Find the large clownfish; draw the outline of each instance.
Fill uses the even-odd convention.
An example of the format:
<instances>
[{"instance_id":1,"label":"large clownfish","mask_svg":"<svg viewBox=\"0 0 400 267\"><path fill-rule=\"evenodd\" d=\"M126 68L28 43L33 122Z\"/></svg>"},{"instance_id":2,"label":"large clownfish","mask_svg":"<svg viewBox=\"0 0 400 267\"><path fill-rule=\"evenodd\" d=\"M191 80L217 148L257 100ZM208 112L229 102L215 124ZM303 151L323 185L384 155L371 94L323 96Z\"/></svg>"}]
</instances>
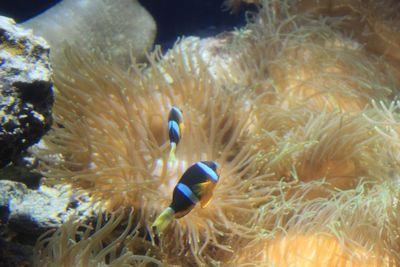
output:
<instances>
[{"instance_id":1,"label":"large clownfish","mask_svg":"<svg viewBox=\"0 0 400 267\"><path fill-rule=\"evenodd\" d=\"M176 148L182 136L184 127L183 120L183 114L182 110L177 107L173 106L170 111L169 113L168 120L168 130L170 142L170 146L169 161L174 161L175 159L175 154Z\"/></svg>"},{"instance_id":2,"label":"large clownfish","mask_svg":"<svg viewBox=\"0 0 400 267\"><path fill-rule=\"evenodd\" d=\"M202 208L205 208L209 203L213 194L213 191L219 179L219 176L217 172L218 164L213 161L199 161L186 170L173 190L173 196L171 204L159 215L151 227L159 232L162 232L174 218L181 218L190 212L199 201Z\"/></svg>"}]
</instances>

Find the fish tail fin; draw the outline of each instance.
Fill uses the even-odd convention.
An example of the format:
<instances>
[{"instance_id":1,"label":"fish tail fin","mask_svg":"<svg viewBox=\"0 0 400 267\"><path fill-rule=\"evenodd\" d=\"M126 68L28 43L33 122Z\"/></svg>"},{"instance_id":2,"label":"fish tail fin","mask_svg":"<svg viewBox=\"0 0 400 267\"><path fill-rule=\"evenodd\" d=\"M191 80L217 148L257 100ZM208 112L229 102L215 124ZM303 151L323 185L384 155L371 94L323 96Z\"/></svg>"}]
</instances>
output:
<instances>
[{"instance_id":1,"label":"fish tail fin","mask_svg":"<svg viewBox=\"0 0 400 267\"><path fill-rule=\"evenodd\" d=\"M174 162L175 160L175 159L176 143L172 142L170 145L169 161L168 159L169 162Z\"/></svg>"},{"instance_id":2,"label":"fish tail fin","mask_svg":"<svg viewBox=\"0 0 400 267\"><path fill-rule=\"evenodd\" d=\"M156 230L159 234L160 233L167 227L174 217L175 211L170 207L168 207L159 215L152 225L152 228Z\"/></svg>"}]
</instances>

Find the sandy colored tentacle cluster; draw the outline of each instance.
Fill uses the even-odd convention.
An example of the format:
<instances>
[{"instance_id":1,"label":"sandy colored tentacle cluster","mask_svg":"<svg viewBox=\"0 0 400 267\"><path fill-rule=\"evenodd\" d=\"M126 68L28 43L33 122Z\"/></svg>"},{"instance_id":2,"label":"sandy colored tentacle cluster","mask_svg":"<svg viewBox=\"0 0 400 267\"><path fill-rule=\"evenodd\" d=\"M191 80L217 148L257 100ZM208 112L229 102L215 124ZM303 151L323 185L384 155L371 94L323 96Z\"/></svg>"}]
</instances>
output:
<instances>
[{"instance_id":1,"label":"sandy colored tentacle cluster","mask_svg":"<svg viewBox=\"0 0 400 267\"><path fill-rule=\"evenodd\" d=\"M124 243L124 248L136 255L144 255L149 247L161 253L150 254L162 263L182 265L220 265L291 266L296 263L306 262L313 266L387 266L399 263L398 232L399 222L396 210L399 196L398 176L400 172L399 105L393 97L398 93L398 76L386 59L371 53L356 39L346 36L340 29L342 20L338 18L317 19L301 13L293 14L288 2L263 1L261 9L249 22L243 35L237 33L224 50L234 51L234 63L219 69L217 77L196 49L184 50L179 42L165 58L156 52L149 57L149 66L143 69L133 66L133 76L79 53L75 47L67 52L64 64L60 64L55 79L58 90L55 108L57 125L45 141L47 148L40 152L48 183L67 182L88 192L109 211L116 211L121 206L134 208L133 224L142 235L143 242ZM183 171L194 162L213 159L221 165L220 180L210 204L206 209L195 209L188 215L170 225L159 240L144 238L156 216L169 203L172 190ZM172 104L181 107L185 115L185 134L182 138L174 165L168 164L167 114ZM43 250L52 248L42 243ZM110 231L110 241L116 234Z\"/></svg>"}]
</instances>

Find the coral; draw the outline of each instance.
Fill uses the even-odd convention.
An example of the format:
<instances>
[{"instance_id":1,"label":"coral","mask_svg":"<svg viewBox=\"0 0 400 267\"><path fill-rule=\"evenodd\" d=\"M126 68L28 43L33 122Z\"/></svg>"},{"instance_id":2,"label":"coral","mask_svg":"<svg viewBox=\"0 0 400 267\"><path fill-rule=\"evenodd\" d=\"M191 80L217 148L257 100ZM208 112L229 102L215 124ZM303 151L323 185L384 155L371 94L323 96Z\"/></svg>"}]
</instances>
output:
<instances>
[{"instance_id":1,"label":"coral","mask_svg":"<svg viewBox=\"0 0 400 267\"><path fill-rule=\"evenodd\" d=\"M22 26L33 29L36 35L44 37L52 47L51 54L52 61L62 56L65 43L72 44L89 53L94 53L98 57L111 61L119 65L121 68L126 69L136 60L143 60L145 52L151 49L157 32L155 22L148 12L142 7L138 1L126 0L117 1L99 0L63 0L53 7L38 16L31 19L23 23Z\"/></svg>"},{"instance_id":2,"label":"coral","mask_svg":"<svg viewBox=\"0 0 400 267\"><path fill-rule=\"evenodd\" d=\"M179 43L164 57L156 52L148 57L149 64L146 68L134 67L131 76L110 64L90 58L74 47L66 51L64 63L58 64L55 80L58 89L55 107L55 119L57 123L45 141L47 147L39 152L47 184L69 183L89 193L110 212L117 212L119 207L131 207L133 211L129 221L142 236L131 244L112 232L106 233L112 245L112 236L123 243L123 251L144 256L149 247L158 252L150 255L165 264L192 265L243 265L286 266L307 261L312 266L362 266L368 263L378 266L396 265L400 260L398 244L398 194L400 105L393 99L398 91L398 76L386 59L371 53L357 41L340 32L341 18L316 19L309 15L291 14L288 2L264 1L262 7L241 34L235 34L226 46L236 52L229 65L212 66L214 61L206 61L196 46L186 49ZM150 226L156 216L169 204L173 188L185 169L197 160L216 160L221 166L220 181L209 206L205 209L196 208L188 215L172 223L161 236L152 236ZM167 163L168 153L167 116L171 105L181 107L185 117L185 133L178 148L176 164ZM96 257L102 260L106 252L94 251L92 255L77 255L72 259ZM49 245L40 245L46 251L51 250L61 234L60 232L49 239ZM40 254L42 262L53 261L51 257Z\"/></svg>"}]
</instances>

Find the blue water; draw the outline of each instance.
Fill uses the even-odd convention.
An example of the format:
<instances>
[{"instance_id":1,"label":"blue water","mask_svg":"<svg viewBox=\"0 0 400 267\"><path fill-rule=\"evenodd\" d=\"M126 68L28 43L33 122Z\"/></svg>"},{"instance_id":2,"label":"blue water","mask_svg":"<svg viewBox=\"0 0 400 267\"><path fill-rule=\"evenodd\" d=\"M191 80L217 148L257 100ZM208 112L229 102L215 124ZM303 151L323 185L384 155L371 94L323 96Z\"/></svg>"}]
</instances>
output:
<instances>
[{"instance_id":1,"label":"blue water","mask_svg":"<svg viewBox=\"0 0 400 267\"><path fill-rule=\"evenodd\" d=\"M155 42L157 44L161 44L163 48L170 48L179 36L196 36L203 37L212 36L224 31L232 30L235 27L239 27L245 25L245 11L254 10L254 6L245 6L236 14L231 14L227 11L222 11L222 6L223 0L138 0L152 15L157 24L158 30ZM39 14L59 2L61 0L37 0L33 1L19 0L4 0L0 2L0 15L6 16L14 18L18 22L22 22Z\"/></svg>"}]
</instances>

